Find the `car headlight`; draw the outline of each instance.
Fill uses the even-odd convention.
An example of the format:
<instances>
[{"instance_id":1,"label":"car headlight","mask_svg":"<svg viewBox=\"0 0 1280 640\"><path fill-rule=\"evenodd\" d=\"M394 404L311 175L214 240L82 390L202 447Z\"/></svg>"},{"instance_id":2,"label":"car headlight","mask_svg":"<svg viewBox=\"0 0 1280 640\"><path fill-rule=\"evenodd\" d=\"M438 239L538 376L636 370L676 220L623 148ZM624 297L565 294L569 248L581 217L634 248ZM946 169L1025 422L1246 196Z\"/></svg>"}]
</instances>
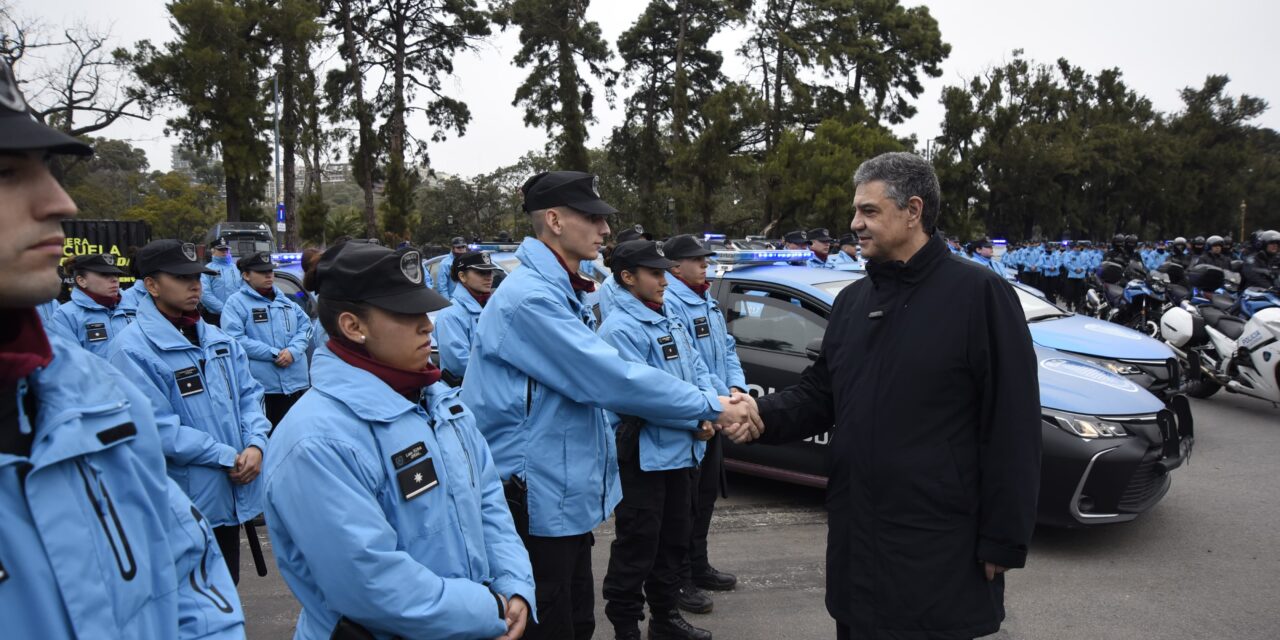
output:
<instances>
[{"instance_id":1,"label":"car headlight","mask_svg":"<svg viewBox=\"0 0 1280 640\"><path fill-rule=\"evenodd\" d=\"M1144 373L1142 369L1134 365L1124 363L1110 360L1089 358L1075 354L1080 358L1094 365L1104 369L1112 373L1123 376L1140 375Z\"/></svg>"},{"instance_id":2,"label":"car headlight","mask_svg":"<svg viewBox=\"0 0 1280 640\"><path fill-rule=\"evenodd\" d=\"M1096 417L1088 416L1083 416L1061 412L1045 410L1042 414L1042 419L1060 428L1070 434L1087 439L1125 437L1130 435L1121 424L1106 421Z\"/></svg>"}]
</instances>

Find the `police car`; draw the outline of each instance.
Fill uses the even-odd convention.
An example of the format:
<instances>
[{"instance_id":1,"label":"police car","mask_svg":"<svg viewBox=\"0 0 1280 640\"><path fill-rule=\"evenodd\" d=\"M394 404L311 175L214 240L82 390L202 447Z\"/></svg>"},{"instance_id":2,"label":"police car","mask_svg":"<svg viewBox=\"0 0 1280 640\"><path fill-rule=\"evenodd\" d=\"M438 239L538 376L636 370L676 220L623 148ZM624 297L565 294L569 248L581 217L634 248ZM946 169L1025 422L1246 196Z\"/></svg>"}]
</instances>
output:
<instances>
[{"instance_id":1,"label":"police car","mask_svg":"<svg viewBox=\"0 0 1280 640\"><path fill-rule=\"evenodd\" d=\"M1078 356L1043 345L1035 339L1042 407L1043 453L1038 522L1049 525L1078 526L1129 521L1154 506L1170 488L1170 471L1181 464L1193 444L1193 424L1187 399L1176 395L1166 404L1129 379ZM796 383L800 374L817 355L835 296L863 274L775 263L809 258L806 251L721 252L716 258L711 291L725 311L728 329L737 341L738 354L753 396L770 393ZM826 436L784 446L726 445L726 466L731 470L817 487L826 486ZM1047 309L1034 302L1023 304L1034 333Z\"/></svg>"}]
</instances>

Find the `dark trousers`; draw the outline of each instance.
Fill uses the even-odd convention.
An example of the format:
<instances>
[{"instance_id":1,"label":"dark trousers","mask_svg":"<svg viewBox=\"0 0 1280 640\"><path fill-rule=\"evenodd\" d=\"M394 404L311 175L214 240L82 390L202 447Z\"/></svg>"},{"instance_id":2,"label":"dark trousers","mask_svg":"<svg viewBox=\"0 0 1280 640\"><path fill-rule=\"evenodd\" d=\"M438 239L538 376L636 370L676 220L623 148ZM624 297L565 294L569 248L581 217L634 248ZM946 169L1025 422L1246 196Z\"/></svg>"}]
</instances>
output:
<instances>
[{"instance_id":1,"label":"dark trousers","mask_svg":"<svg viewBox=\"0 0 1280 640\"><path fill-rule=\"evenodd\" d=\"M528 640L591 640L595 630L594 607L594 583L591 554L594 538L592 533L563 537L543 537L529 535L527 509L524 504L514 504L509 500L517 530L530 557L535 585L535 595L538 618L537 624L530 617L523 639Z\"/></svg>"},{"instance_id":2,"label":"dark trousers","mask_svg":"<svg viewBox=\"0 0 1280 640\"><path fill-rule=\"evenodd\" d=\"M692 469L693 496L691 508L692 518L690 543L686 561L681 570L683 580L688 583L694 575L706 575L710 570L707 539L715 505L723 486L723 436L717 435L707 442L707 448L700 468Z\"/></svg>"},{"instance_id":3,"label":"dark trousers","mask_svg":"<svg viewBox=\"0 0 1280 640\"><path fill-rule=\"evenodd\" d=\"M1086 287L1086 280L1082 278L1067 278L1065 282L1064 298L1068 305L1074 310L1082 309Z\"/></svg>"},{"instance_id":4,"label":"dark trousers","mask_svg":"<svg viewBox=\"0 0 1280 640\"><path fill-rule=\"evenodd\" d=\"M266 417L272 426L272 432L279 423L296 402L299 400L306 390L306 389L289 394L264 394L264 412Z\"/></svg>"},{"instance_id":5,"label":"dark trousers","mask_svg":"<svg viewBox=\"0 0 1280 640\"><path fill-rule=\"evenodd\" d=\"M213 532L229 570L234 583L238 585L240 561L240 525L214 527Z\"/></svg>"},{"instance_id":6,"label":"dark trousers","mask_svg":"<svg viewBox=\"0 0 1280 640\"><path fill-rule=\"evenodd\" d=\"M606 617L617 627L624 628L642 620L645 600L654 616L665 615L675 610L681 581L680 575L690 541L692 481L689 468L664 471L642 472L637 456L631 460L619 462L623 499L615 511L615 527L617 536L612 544L608 569L603 584Z\"/></svg>"}]
</instances>

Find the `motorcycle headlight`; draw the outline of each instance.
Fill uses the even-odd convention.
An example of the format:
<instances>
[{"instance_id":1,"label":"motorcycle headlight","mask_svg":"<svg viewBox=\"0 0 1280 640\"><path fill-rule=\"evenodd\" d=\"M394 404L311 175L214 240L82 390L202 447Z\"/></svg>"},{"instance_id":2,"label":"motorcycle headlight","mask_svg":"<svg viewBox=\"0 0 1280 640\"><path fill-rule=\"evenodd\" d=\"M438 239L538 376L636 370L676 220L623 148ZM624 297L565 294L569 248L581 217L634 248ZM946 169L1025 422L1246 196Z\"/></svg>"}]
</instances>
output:
<instances>
[{"instance_id":1,"label":"motorcycle headlight","mask_svg":"<svg viewBox=\"0 0 1280 640\"><path fill-rule=\"evenodd\" d=\"M1042 419L1070 434L1087 439L1126 437L1130 435L1120 424L1106 421L1096 417L1079 415L1062 412L1045 410L1042 414Z\"/></svg>"}]
</instances>

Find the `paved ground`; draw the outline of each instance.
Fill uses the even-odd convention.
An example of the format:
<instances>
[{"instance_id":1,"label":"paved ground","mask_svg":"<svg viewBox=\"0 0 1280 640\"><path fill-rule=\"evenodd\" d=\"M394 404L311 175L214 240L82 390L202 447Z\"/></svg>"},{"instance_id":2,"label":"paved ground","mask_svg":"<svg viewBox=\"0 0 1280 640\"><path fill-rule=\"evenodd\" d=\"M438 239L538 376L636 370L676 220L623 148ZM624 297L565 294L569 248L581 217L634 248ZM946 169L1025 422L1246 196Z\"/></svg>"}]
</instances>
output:
<instances>
[{"instance_id":1,"label":"paved ground","mask_svg":"<svg viewBox=\"0 0 1280 640\"><path fill-rule=\"evenodd\" d=\"M1272 639L1280 637L1280 408L1264 403L1224 394L1193 405L1198 435L1195 456L1175 474L1174 485L1162 503L1135 522L1088 530L1037 530L1027 569L1012 572L1007 583L1009 618L996 639L1092 640L1111 638L1130 640ZM736 476L731 477L733 496L718 509L711 538L713 564L740 577L738 591L717 595L713 614L688 617L723 639L831 638L834 628L823 607L825 524L821 492ZM255 577L246 548L240 589L247 613L249 638L290 638L298 606L272 566L268 578ZM598 584L604 573L613 528L609 522L596 531L595 572ZM598 601L599 638L612 638Z\"/></svg>"}]
</instances>

